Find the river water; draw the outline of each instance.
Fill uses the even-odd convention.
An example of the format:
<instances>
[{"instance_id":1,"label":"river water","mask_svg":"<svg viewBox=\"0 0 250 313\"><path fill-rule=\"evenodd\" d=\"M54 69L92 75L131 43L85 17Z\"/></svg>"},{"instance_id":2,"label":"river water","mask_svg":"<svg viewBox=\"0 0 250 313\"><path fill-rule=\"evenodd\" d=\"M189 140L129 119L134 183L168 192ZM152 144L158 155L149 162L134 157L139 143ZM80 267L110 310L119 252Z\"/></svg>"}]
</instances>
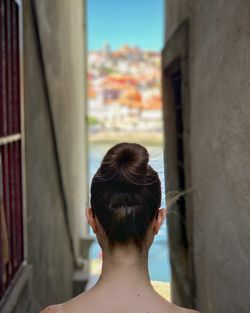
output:
<instances>
[{"instance_id":1,"label":"river water","mask_svg":"<svg viewBox=\"0 0 250 313\"><path fill-rule=\"evenodd\" d=\"M170 282L171 278L170 271L169 257L168 242L167 225L165 220L160 230L155 237L154 241L150 248L149 253L149 271L150 279L160 281ZM165 207L165 196L163 157L163 150L161 146L148 146L147 148L149 152L150 158L149 164L158 172L161 180L162 186L162 207ZM98 167L104 155L107 151L112 145L106 144L89 144L89 180L90 182ZM101 249L96 239L91 247L90 252L90 259L95 259L100 258ZM89 228L89 234L96 238L90 226Z\"/></svg>"}]
</instances>

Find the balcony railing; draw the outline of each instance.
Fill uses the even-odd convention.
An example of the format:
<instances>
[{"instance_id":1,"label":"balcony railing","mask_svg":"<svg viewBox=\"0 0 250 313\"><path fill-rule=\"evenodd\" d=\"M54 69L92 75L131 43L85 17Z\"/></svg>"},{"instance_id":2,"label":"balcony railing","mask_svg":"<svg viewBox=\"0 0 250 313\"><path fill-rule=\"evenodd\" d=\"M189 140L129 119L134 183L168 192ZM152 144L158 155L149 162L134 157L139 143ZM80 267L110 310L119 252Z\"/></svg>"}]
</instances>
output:
<instances>
[{"instance_id":1,"label":"balcony railing","mask_svg":"<svg viewBox=\"0 0 250 313\"><path fill-rule=\"evenodd\" d=\"M0 10L0 40L1 44L0 49L0 299L9 286L15 274L22 263L24 258L23 235L23 219L22 196L22 174L21 145L22 141L20 111L20 73L19 40L19 9L15 0L2 0Z\"/></svg>"}]
</instances>

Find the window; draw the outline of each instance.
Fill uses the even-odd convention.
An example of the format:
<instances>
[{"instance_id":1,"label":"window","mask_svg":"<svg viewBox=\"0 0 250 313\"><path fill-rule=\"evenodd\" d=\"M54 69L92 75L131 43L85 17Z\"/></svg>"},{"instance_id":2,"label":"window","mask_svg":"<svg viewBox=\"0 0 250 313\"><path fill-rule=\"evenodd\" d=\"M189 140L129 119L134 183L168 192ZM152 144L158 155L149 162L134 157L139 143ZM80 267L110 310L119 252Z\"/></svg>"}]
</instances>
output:
<instances>
[{"instance_id":1,"label":"window","mask_svg":"<svg viewBox=\"0 0 250 313\"><path fill-rule=\"evenodd\" d=\"M182 107L181 86L181 72L179 68L178 70L174 72L171 76L173 89L174 99L175 114L176 128L176 138L177 160L178 182L178 190L182 191L186 189L185 186L185 179L184 158L183 135ZM180 212L183 218L185 219L185 199L186 198L182 197L178 200L179 208Z\"/></svg>"},{"instance_id":2,"label":"window","mask_svg":"<svg viewBox=\"0 0 250 313\"><path fill-rule=\"evenodd\" d=\"M182 191L186 191L185 177L184 154L184 140L183 125L182 92L182 77L180 68L177 67L171 74L171 81L173 93L173 101L174 111L173 118L175 115L175 130L176 150L177 178L178 185L177 190ZM180 197L177 202L179 215L180 213L182 227L181 228L182 244L187 247L188 245L186 233L186 208L185 197Z\"/></svg>"},{"instance_id":3,"label":"window","mask_svg":"<svg viewBox=\"0 0 250 313\"><path fill-rule=\"evenodd\" d=\"M21 122L20 80L19 21L19 7L15 0L1 0L0 29L0 40L1 44L0 49L0 297L1 299L24 259L23 224L22 189L22 172L21 147L22 143Z\"/></svg>"}]
</instances>

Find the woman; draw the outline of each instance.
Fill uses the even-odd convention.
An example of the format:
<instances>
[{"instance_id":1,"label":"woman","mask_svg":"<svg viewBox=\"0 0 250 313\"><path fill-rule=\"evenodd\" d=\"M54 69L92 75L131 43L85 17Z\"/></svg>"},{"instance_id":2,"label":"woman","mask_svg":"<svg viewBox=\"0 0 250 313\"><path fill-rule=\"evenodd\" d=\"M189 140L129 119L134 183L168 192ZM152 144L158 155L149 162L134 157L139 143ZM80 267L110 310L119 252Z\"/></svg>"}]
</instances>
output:
<instances>
[{"instance_id":1,"label":"woman","mask_svg":"<svg viewBox=\"0 0 250 313\"><path fill-rule=\"evenodd\" d=\"M145 147L134 143L119 143L110 149L104 157L100 166L92 180L91 187L91 208L86 208L86 214L88 221L92 228L102 249L103 260L101 274L98 281L93 287L74 298L62 304L50 306L40 313L116 313L120 312L153 313L196 312L178 307L167 301L154 290L150 282L148 267L148 251L166 216L166 209L160 208L161 200L161 184L157 172L148 164L149 154Z\"/></svg>"}]
</instances>

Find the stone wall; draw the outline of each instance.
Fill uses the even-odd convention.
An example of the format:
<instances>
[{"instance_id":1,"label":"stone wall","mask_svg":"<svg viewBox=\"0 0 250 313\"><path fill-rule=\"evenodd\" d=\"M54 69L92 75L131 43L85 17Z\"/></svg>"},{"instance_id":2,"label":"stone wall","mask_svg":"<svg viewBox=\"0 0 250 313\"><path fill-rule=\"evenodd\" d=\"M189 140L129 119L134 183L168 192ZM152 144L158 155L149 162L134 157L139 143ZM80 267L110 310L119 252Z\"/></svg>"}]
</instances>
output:
<instances>
[{"instance_id":1,"label":"stone wall","mask_svg":"<svg viewBox=\"0 0 250 313\"><path fill-rule=\"evenodd\" d=\"M26 192L25 193L25 229L27 234L25 243L26 259L23 268L10 293L3 308L3 312L28 313L34 313L38 312L47 305L64 302L73 296L73 275L78 264L80 240L87 232L87 224L84 210L87 204L87 167L86 120L86 96L85 81L86 67L84 2L80 0L56 0L34 1L23 1L22 19L23 23L23 48L22 52L23 68L24 118L25 144L24 155Z\"/></svg>"},{"instance_id":2,"label":"stone wall","mask_svg":"<svg viewBox=\"0 0 250 313\"><path fill-rule=\"evenodd\" d=\"M184 141L184 152L187 156L185 169L189 177L187 188L192 187L191 202L186 207L188 219L187 234L191 264L188 264L193 280L191 288L194 306L204 313L231 313L235 312L246 313L250 311L250 258L249 239L250 229L249 218L250 196L248 191L250 182L250 174L248 170L250 158L250 107L249 103L250 95L249 53L250 47L250 3L244 0L236 1L190 1L188 7L181 1L170 0L166 1L167 23L166 47L163 51L163 59L166 60L164 71L178 55L175 45L169 43L176 41L176 35L183 21L188 25L188 45L186 57L181 56L181 63L183 84L188 83L188 99L183 96L183 103L186 108L183 116L184 128L188 133ZM165 98L165 117L171 112L171 106ZM166 146L167 156L171 159L175 152ZM185 63L189 70L182 70ZM175 284L182 284L181 278ZM165 135L170 138L171 132Z\"/></svg>"}]
</instances>

